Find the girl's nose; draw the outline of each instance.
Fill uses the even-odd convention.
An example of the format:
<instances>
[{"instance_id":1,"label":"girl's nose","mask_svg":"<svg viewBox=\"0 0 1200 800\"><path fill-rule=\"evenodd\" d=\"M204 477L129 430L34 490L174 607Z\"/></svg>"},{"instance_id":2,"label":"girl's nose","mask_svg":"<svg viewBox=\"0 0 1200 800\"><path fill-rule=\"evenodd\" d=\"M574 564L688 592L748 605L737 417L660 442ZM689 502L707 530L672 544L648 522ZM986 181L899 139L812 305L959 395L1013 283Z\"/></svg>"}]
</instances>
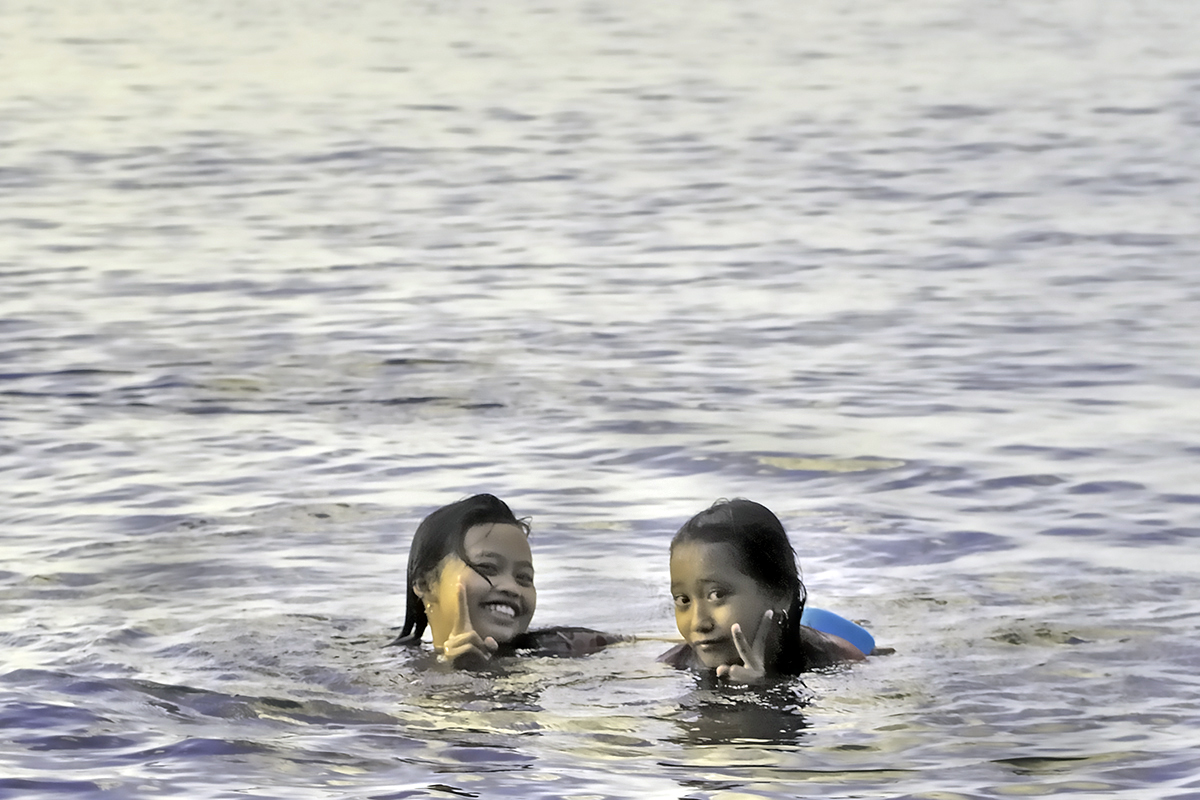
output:
<instances>
[{"instance_id":1,"label":"girl's nose","mask_svg":"<svg viewBox=\"0 0 1200 800\"><path fill-rule=\"evenodd\" d=\"M712 617L702 604L697 604L693 614L692 626L695 631L706 632L713 629L714 625Z\"/></svg>"}]
</instances>

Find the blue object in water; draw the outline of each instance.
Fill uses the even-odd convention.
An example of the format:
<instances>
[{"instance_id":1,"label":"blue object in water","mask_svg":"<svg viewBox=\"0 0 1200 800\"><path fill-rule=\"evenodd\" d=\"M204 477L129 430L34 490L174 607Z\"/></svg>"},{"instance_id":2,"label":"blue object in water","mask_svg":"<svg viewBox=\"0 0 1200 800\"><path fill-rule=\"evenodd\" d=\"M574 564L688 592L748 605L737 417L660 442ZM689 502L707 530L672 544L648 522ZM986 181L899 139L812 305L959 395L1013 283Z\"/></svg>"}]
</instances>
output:
<instances>
[{"instance_id":1,"label":"blue object in water","mask_svg":"<svg viewBox=\"0 0 1200 800\"><path fill-rule=\"evenodd\" d=\"M820 631L838 636L848 641L866 655L870 654L875 646L875 641L872 635L863 627L832 612L820 608L805 607L800 620L802 624Z\"/></svg>"}]
</instances>

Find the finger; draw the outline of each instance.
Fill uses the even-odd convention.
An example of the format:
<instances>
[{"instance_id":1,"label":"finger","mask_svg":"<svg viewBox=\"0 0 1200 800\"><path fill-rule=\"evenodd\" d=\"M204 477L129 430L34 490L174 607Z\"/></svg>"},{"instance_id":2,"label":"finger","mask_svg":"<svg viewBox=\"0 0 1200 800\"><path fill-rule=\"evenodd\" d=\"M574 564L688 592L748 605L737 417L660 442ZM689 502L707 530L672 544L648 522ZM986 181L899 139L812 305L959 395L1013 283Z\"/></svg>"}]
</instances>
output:
<instances>
[{"instance_id":1,"label":"finger","mask_svg":"<svg viewBox=\"0 0 1200 800\"><path fill-rule=\"evenodd\" d=\"M733 665L728 667L723 677L730 683L744 684L748 685L761 684L766 682L766 675L760 670L755 670L737 665Z\"/></svg>"},{"instance_id":2,"label":"finger","mask_svg":"<svg viewBox=\"0 0 1200 800\"><path fill-rule=\"evenodd\" d=\"M465 585L460 580L457 586L457 605L454 625L451 630L451 636L459 634L473 631L470 621L467 594Z\"/></svg>"},{"instance_id":3,"label":"finger","mask_svg":"<svg viewBox=\"0 0 1200 800\"><path fill-rule=\"evenodd\" d=\"M774 610L768 609L764 614L757 631L753 647L759 658L760 662L764 659L767 645L772 629L771 622L774 616Z\"/></svg>"},{"instance_id":4,"label":"finger","mask_svg":"<svg viewBox=\"0 0 1200 800\"><path fill-rule=\"evenodd\" d=\"M757 669L760 665L760 661L747 639L740 625L735 623L731 628L731 636L738 654L741 659L743 665L752 669Z\"/></svg>"},{"instance_id":5,"label":"finger","mask_svg":"<svg viewBox=\"0 0 1200 800\"><path fill-rule=\"evenodd\" d=\"M448 638L444 644L442 659L451 663L457 667L470 667L483 664L490 660L494 651L494 639L489 646L488 640L481 639L476 632L471 631Z\"/></svg>"},{"instance_id":6,"label":"finger","mask_svg":"<svg viewBox=\"0 0 1200 800\"><path fill-rule=\"evenodd\" d=\"M443 652L451 655L473 650L489 656L498 651L499 646L497 641L492 637L481 638L476 631L472 630L466 632L453 635L447 638L442 648Z\"/></svg>"}]
</instances>

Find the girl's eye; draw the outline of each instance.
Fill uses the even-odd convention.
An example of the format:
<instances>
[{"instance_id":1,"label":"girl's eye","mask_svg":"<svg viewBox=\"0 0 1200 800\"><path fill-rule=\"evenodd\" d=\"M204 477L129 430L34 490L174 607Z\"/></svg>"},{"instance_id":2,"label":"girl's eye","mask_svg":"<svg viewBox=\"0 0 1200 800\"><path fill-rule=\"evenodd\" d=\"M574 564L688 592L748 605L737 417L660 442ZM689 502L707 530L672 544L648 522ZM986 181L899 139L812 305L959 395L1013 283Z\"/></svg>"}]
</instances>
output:
<instances>
[{"instance_id":1,"label":"girl's eye","mask_svg":"<svg viewBox=\"0 0 1200 800\"><path fill-rule=\"evenodd\" d=\"M710 599L717 601L725 599L727 596L727 592L723 589L713 589L709 594Z\"/></svg>"},{"instance_id":2,"label":"girl's eye","mask_svg":"<svg viewBox=\"0 0 1200 800\"><path fill-rule=\"evenodd\" d=\"M686 606L690 601L688 597L680 595L674 597L674 601L676 606Z\"/></svg>"},{"instance_id":3,"label":"girl's eye","mask_svg":"<svg viewBox=\"0 0 1200 800\"><path fill-rule=\"evenodd\" d=\"M488 577L498 575L500 570L493 564L485 563L472 564L473 569L480 574Z\"/></svg>"},{"instance_id":4,"label":"girl's eye","mask_svg":"<svg viewBox=\"0 0 1200 800\"><path fill-rule=\"evenodd\" d=\"M517 583L522 586L527 587L534 585L534 576L530 573L518 573L515 578Z\"/></svg>"}]
</instances>

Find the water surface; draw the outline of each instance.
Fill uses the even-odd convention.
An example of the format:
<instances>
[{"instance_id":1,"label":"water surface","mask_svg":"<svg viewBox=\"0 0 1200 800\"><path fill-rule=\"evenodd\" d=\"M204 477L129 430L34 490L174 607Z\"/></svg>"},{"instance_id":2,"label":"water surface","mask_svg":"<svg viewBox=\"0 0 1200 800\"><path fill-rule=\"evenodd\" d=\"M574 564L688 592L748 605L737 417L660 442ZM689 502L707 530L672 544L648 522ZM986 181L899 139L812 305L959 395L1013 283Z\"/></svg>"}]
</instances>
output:
<instances>
[{"instance_id":1,"label":"water surface","mask_svg":"<svg viewBox=\"0 0 1200 800\"><path fill-rule=\"evenodd\" d=\"M1032 796L1200 798L1197 719L1200 405L1197 354L1200 73L1196 16L1165 0L1138 2L780 4L402 3L67 3L0 10L0 465L5 515L0 550L0 796L139 797L954 798ZM767 690L714 689L653 662L673 635L665 545L682 521L717 498L737 495L770 505L792 533L814 604L864 621L895 654ZM439 673L420 656L381 648L401 619L407 544L418 521L434 507L477 491L495 492L533 520L542 624L579 624L643 637L585 660L522 660L485 675Z\"/></svg>"}]
</instances>

